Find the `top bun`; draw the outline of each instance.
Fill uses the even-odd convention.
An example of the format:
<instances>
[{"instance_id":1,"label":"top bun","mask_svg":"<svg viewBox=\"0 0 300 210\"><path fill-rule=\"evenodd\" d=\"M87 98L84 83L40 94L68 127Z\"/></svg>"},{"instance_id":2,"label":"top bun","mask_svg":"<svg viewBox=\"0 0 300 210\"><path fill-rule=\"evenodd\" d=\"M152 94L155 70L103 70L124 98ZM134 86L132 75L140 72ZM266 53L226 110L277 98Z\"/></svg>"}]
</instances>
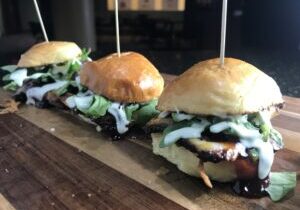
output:
<instances>
[{"instance_id":1,"label":"top bun","mask_svg":"<svg viewBox=\"0 0 300 210\"><path fill-rule=\"evenodd\" d=\"M278 105L283 103L282 95L278 86L273 79L252 65L240 60L232 58L225 58L224 67L220 66L219 58L217 58L197 63L169 84L163 92L158 103L158 109L162 111L181 111L192 114L221 116L226 115L237 115L257 112L269 108L274 105Z\"/></svg>"},{"instance_id":2,"label":"top bun","mask_svg":"<svg viewBox=\"0 0 300 210\"><path fill-rule=\"evenodd\" d=\"M33 67L37 67L51 64L55 64L62 63L75 58L79 56L82 52L81 50L75 43L71 42L53 41L49 41L51 42L45 42L39 43L33 46L27 51L23 54L22 54L20 59L18 63L18 67L26 67L24 68Z\"/></svg>"},{"instance_id":3,"label":"top bun","mask_svg":"<svg viewBox=\"0 0 300 210\"><path fill-rule=\"evenodd\" d=\"M158 71L149 60L142 55L134 52L122 53L120 57L116 54L112 54L96 61L85 63L80 72L80 82L94 92L110 99L110 100L127 103L136 103L146 102L159 97L163 89L164 81Z\"/></svg>"}]
</instances>

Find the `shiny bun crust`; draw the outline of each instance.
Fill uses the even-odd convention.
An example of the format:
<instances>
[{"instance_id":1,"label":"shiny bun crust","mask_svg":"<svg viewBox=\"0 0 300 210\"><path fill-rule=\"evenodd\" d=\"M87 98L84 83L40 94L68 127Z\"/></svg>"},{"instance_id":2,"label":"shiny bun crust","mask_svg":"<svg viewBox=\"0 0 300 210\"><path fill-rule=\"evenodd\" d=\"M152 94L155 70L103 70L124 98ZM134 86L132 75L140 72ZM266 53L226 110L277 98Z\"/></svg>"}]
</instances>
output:
<instances>
[{"instance_id":1,"label":"shiny bun crust","mask_svg":"<svg viewBox=\"0 0 300 210\"><path fill-rule=\"evenodd\" d=\"M82 52L81 50L75 43L71 42L53 41L49 41L51 42L44 42L37 44L33 46L27 51L23 54L22 54L20 59L18 63L18 67L22 67L26 68L43 66L45 65L62 63L75 58L79 56Z\"/></svg>"},{"instance_id":2,"label":"shiny bun crust","mask_svg":"<svg viewBox=\"0 0 300 210\"><path fill-rule=\"evenodd\" d=\"M146 102L159 97L163 89L164 81L158 71L149 60L142 55L134 52L121 53L121 58L116 54L109 55L96 61L85 63L80 73L80 82L94 92L110 99L110 100L127 103L136 103Z\"/></svg>"},{"instance_id":3,"label":"shiny bun crust","mask_svg":"<svg viewBox=\"0 0 300 210\"><path fill-rule=\"evenodd\" d=\"M252 65L240 60L232 58L226 58L224 66L220 67L218 58L197 63L169 84L163 92L158 103L158 109L162 111L181 111L192 114L207 115L233 115L251 113L270 108L271 106L283 103L282 95L278 86L273 79Z\"/></svg>"}]
</instances>

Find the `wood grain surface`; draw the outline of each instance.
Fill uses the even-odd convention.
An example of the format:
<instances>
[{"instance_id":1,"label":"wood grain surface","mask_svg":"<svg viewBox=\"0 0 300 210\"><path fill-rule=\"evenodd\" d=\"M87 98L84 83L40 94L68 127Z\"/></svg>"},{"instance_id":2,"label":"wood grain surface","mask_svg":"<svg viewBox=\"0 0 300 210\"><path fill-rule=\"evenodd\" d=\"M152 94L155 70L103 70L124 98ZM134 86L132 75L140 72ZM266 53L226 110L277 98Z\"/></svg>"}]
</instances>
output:
<instances>
[{"instance_id":1,"label":"wood grain surface","mask_svg":"<svg viewBox=\"0 0 300 210\"><path fill-rule=\"evenodd\" d=\"M11 205L17 209L106 209L126 208L139 209L145 208L156 209L163 208L176 209L182 206L188 209L299 209L300 203L300 184L283 202L273 203L269 198L255 199L248 199L236 196L232 191L229 184L222 184L214 183L214 189L208 190L201 181L181 173L178 169L162 158L152 154L150 139L146 136L135 133L131 134L126 140L115 142L110 141L108 137L96 131L94 127L70 115L54 109L48 110L25 106L15 115L0 116L0 192ZM287 148L277 153L272 171L296 171L300 174L300 99L285 97L286 105L280 115L273 119L273 124L282 132ZM7 92L1 91L0 98L8 97ZM167 81L173 80L174 76L164 76Z\"/></svg>"},{"instance_id":2,"label":"wood grain surface","mask_svg":"<svg viewBox=\"0 0 300 210\"><path fill-rule=\"evenodd\" d=\"M12 114L0 116L0 161L2 172L0 176L0 192L18 209L184 209L184 208L157 193L142 185L82 152L72 147L17 115Z\"/></svg>"}]
</instances>

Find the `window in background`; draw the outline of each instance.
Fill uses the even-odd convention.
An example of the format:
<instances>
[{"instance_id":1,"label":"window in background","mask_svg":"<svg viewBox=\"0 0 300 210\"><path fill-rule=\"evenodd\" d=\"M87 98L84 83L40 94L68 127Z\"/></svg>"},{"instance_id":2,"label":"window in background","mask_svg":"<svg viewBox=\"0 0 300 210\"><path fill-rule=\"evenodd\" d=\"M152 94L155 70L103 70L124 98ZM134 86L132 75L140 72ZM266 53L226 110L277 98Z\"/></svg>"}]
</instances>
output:
<instances>
[{"instance_id":1,"label":"window in background","mask_svg":"<svg viewBox=\"0 0 300 210\"><path fill-rule=\"evenodd\" d=\"M129 11L184 11L185 9L185 0L119 0L119 8L120 10ZM112 10L114 10L114 0L107 0L107 9L111 11Z\"/></svg>"}]
</instances>

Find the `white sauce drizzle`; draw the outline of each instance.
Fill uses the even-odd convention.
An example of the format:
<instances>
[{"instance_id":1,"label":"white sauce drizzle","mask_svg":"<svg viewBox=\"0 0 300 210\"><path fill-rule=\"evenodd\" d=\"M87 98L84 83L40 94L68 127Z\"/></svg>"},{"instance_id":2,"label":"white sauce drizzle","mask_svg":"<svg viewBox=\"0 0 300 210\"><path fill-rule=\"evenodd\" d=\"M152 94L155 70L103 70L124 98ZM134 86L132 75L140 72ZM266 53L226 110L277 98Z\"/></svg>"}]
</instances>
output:
<instances>
[{"instance_id":1,"label":"white sauce drizzle","mask_svg":"<svg viewBox=\"0 0 300 210\"><path fill-rule=\"evenodd\" d=\"M158 118L165 118L171 113L167 111L165 111L161 112L158 116Z\"/></svg>"},{"instance_id":2,"label":"white sauce drizzle","mask_svg":"<svg viewBox=\"0 0 300 210\"><path fill-rule=\"evenodd\" d=\"M181 113L173 113L173 114L175 118L173 118L175 122L176 121L179 122L185 120L190 120L195 117L194 116L194 115L187 114Z\"/></svg>"},{"instance_id":3,"label":"white sauce drizzle","mask_svg":"<svg viewBox=\"0 0 300 210\"><path fill-rule=\"evenodd\" d=\"M10 79L14 81L17 85L21 87L23 84L23 82L26 78L27 80L27 69L19 69L21 70L14 71L14 72L10 74Z\"/></svg>"},{"instance_id":4,"label":"white sauce drizzle","mask_svg":"<svg viewBox=\"0 0 300 210\"><path fill-rule=\"evenodd\" d=\"M12 73L11 73L9 78L14 81L17 85L21 87L23 84L24 80L28 79L29 78L36 79L42 76L48 74L46 73L36 73L29 76L27 76L28 71L26 70L28 69L22 69L15 71Z\"/></svg>"},{"instance_id":5,"label":"white sauce drizzle","mask_svg":"<svg viewBox=\"0 0 300 210\"><path fill-rule=\"evenodd\" d=\"M113 102L109 108L108 107L108 112L113 115L116 121L116 124L118 132L121 134L122 134L129 130L128 129L127 125L130 123L127 119L126 114L124 109L124 105L119 104L121 103Z\"/></svg>"},{"instance_id":6,"label":"white sauce drizzle","mask_svg":"<svg viewBox=\"0 0 300 210\"><path fill-rule=\"evenodd\" d=\"M270 119L272 117L270 116L271 114L266 111L262 112L263 111L259 112L259 114L262 120L267 126L272 127Z\"/></svg>"},{"instance_id":7,"label":"white sauce drizzle","mask_svg":"<svg viewBox=\"0 0 300 210\"><path fill-rule=\"evenodd\" d=\"M78 87L79 86L81 85L80 80L80 76L76 76L75 79L75 81Z\"/></svg>"},{"instance_id":8,"label":"white sauce drizzle","mask_svg":"<svg viewBox=\"0 0 300 210\"><path fill-rule=\"evenodd\" d=\"M75 103L78 109L81 110L79 109L83 110L87 110L91 105L93 101L93 96L83 96L81 97L74 97Z\"/></svg>"},{"instance_id":9,"label":"white sauce drizzle","mask_svg":"<svg viewBox=\"0 0 300 210\"><path fill-rule=\"evenodd\" d=\"M210 131L213 133L218 133L230 128L234 130L240 138L240 141L242 145L246 148L255 148L257 149L259 154L258 175L259 178L262 179L266 178L269 173L270 172L274 157L274 153L272 144L269 141L265 142L261 139L261 136L258 130L252 130L248 129L243 126L230 122L220 122L210 127ZM241 155L244 156L246 155L245 152L242 152Z\"/></svg>"},{"instance_id":10,"label":"white sauce drizzle","mask_svg":"<svg viewBox=\"0 0 300 210\"><path fill-rule=\"evenodd\" d=\"M249 138L247 139L240 139L240 142L247 148L255 148L258 150L259 156L258 173L258 177L261 179L263 179L267 177L271 169L272 164L274 159L274 153L272 144L269 141L265 142L262 139L258 138Z\"/></svg>"},{"instance_id":11,"label":"white sauce drizzle","mask_svg":"<svg viewBox=\"0 0 300 210\"><path fill-rule=\"evenodd\" d=\"M72 96L68 97L65 101L67 106L71 109L72 109L76 108L76 104L74 98L74 96Z\"/></svg>"},{"instance_id":12,"label":"white sauce drizzle","mask_svg":"<svg viewBox=\"0 0 300 210\"><path fill-rule=\"evenodd\" d=\"M54 74L63 73L61 74L66 74L66 73L70 67L71 63L70 60L68 63L67 61L64 65L60 65L54 64L52 66L52 73ZM72 64L74 62L73 60Z\"/></svg>"},{"instance_id":13,"label":"white sauce drizzle","mask_svg":"<svg viewBox=\"0 0 300 210\"><path fill-rule=\"evenodd\" d=\"M71 96L66 99L66 104L70 109L77 108L80 110L86 110L91 106L93 101L94 93L93 93L89 90L85 92L80 92L76 95Z\"/></svg>"},{"instance_id":14,"label":"white sauce drizzle","mask_svg":"<svg viewBox=\"0 0 300 210\"><path fill-rule=\"evenodd\" d=\"M87 110L91 105L93 101L93 96L91 95L87 96L71 96L66 99L66 105L71 109L76 107L77 109L82 110Z\"/></svg>"},{"instance_id":15,"label":"white sauce drizzle","mask_svg":"<svg viewBox=\"0 0 300 210\"><path fill-rule=\"evenodd\" d=\"M191 127L186 127L179 129L173 131L167 134L164 139L164 143L166 146L172 144L178 140L182 138L185 139L196 138L200 138L202 133L204 130L209 124L209 122L208 121L203 119L201 122L202 123L193 123Z\"/></svg>"},{"instance_id":16,"label":"white sauce drizzle","mask_svg":"<svg viewBox=\"0 0 300 210\"><path fill-rule=\"evenodd\" d=\"M246 138L257 138L261 137L261 136L258 130L251 130L246 128L246 127L239 125L236 124L232 122L228 122L224 121L226 122L221 122L210 126L210 131L213 133L219 133L226 129L231 128L236 132L239 137Z\"/></svg>"},{"instance_id":17,"label":"white sauce drizzle","mask_svg":"<svg viewBox=\"0 0 300 210\"><path fill-rule=\"evenodd\" d=\"M31 88L26 91L27 101L26 103L29 104L35 104L34 99L37 100L41 101L44 95L48 92L52 90L58 89L68 83L66 82L68 81L57 81L57 82L49 84L47 84L41 87L35 87Z\"/></svg>"}]
</instances>

